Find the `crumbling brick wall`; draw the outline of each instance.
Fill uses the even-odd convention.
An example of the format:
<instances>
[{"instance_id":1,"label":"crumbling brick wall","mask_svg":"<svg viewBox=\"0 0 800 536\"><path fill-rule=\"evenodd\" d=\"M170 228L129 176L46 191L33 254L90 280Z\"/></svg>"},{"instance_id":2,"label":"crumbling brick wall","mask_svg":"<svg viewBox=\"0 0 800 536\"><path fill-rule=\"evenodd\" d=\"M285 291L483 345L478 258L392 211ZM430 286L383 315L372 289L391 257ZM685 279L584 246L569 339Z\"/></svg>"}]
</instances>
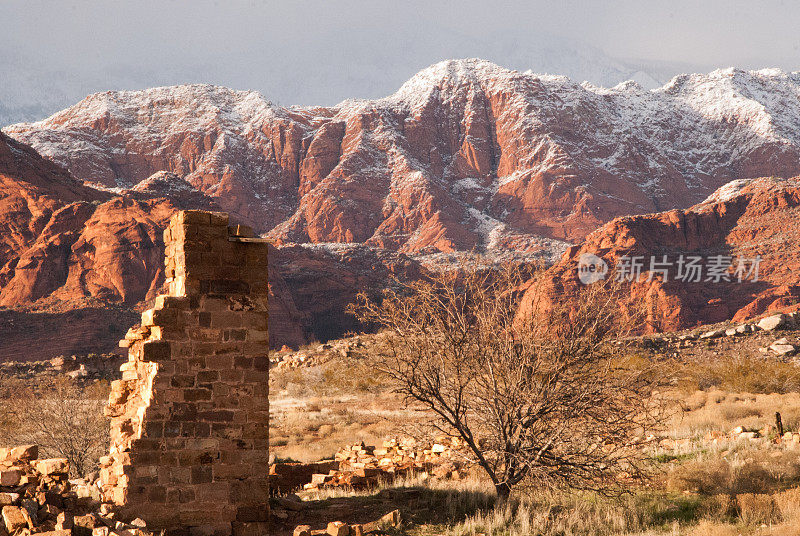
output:
<instances>
[{"instance_id":1,"label":"crumbling brick wall","mask_svg":"<svg viewBox=\"0 0 800 536\"><path fill-rule=\"evenodd\" d=\"M151 529L163 529L176 534L265 534L268 511L268 428L267 245L242 226L228 227L228 214L197 211L177 212L165 232L167 294L156 298L154 307L142 313L142 327L130 330L121 345L129 347L129 360L121 366L122 379L113 382L107 412L111 419L111 446L109 455L102 459L101 483L104 500L116 506L122 516L142 517Z\"/></svg>"}]
</instances>

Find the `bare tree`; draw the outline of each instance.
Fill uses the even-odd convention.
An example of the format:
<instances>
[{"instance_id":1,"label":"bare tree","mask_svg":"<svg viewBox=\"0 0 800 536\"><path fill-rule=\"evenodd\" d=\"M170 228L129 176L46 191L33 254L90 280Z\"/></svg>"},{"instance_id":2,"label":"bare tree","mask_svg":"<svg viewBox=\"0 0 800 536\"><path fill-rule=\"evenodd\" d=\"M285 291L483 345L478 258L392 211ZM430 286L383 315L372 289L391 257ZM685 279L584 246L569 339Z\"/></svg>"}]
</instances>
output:
<instances>
[{"instance_id":1,"label":"bare tree","mask_svg":"<svg viewBox=\"0 0 800 536\"><path fill-rule=\"evenodd\" d=\"M399 392L430 409L436 417L433 424L442 431L460 437L494 484L499 496L506 499L516 485L526 483L610 491L622 480L645 476L646 463L642 447L647 431L659 422L660 414L654 392L660 380L647 367L633 366L626 360L627 350L624 340L634 317L628 311L623 314L611 283L596 283L583 289L578 300L560 304L548 299L547 313L518 315L521 285L527 276L516 268L498 272L444 273L427 281L415 282L386 292L378 302L362 294L351 310L362 320L388 329L390 352L379 360L378 367L392 378Z\"/></svg>"},{"instance_id":2,"label":"bare tree","mask_svg":"<svg viewBox=\"0 0 800 536\"><path fill-rule=\"evenodd\" d=\"M10 423L5 427L2 440L5 444L37 443L46 455L66 458L69 462L73 476L83 476L95 466L99 458L108 447L109 424L103 413L108 394L107 385L103 382L84 387L69 379L61 377L47 385L34 388L22 387L4 395L4 403L8 403Z\"/></svg>"}]
</instances>

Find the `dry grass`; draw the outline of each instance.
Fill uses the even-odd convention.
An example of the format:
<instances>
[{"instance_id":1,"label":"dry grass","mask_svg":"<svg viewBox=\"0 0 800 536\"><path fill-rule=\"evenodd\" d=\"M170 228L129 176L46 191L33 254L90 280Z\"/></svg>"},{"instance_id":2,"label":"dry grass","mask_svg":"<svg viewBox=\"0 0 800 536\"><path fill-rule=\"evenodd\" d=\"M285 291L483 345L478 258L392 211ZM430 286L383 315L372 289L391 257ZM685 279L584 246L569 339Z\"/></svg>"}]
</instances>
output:
<instances>
[{"instance_id":1,"label":"dry grass","mask_svg":"<svg viewBox=\"0 0 800 536\"><path fill-rule=\"evenodd\" d=\"M681 440L675 448L655 448L652 455L662 470L648 488L631 489L631 495L615 500L591 494L519 493L509 503L497 504L491 484L477 477L458 482L445 482L418 478L384 485L389 488L420 489L423 496L403 514L408 523L396 534L466 536L484 535L511 536L625 535L630 536L680 535L699 536L757 535L764 536L800 535L800 447L796 450L768 442L727 438L707 440L707 432L728 432L737 426L756 431L774 423L775 412L780 411L786 431L800 431L800 393L784 392L794 371L781 364L761 368L765 377L758 379L756 368L738 362L725 364L720 356L718 366L699 369L696 374L697 384L679 383L671 394L683 408L670 422L665 437ZM315 382L325 382L325 374L292 371L281 392L273 390L273 410L277 414L272 439L277 454L307 461L329 456L342 445L363 439L371 445L420 417L416 412L402 409L402 402L392 397L377 379L369 389L355 389L353 379L346 380L347 387L318 386ZM353 492L344 488L305 496L307 500L322 501L331 497L370 497L381 490ZM732 391L719 388L733 385L755 387L752 391ZM785 379L771 378L778 368ZM355 373L345 367L341 374ZM310 382L299 389L299 382Z\"/></svg>"},{"instance_id":2,"label":"dry grass","mask_svg":"<svg viewBox=\"0 0 800 536\"><path fill-rule=\"evenodd\" d=\"M800 428L800 393L774 394L755 394L747 392L728 392L713 388L706 391L699 390L689 394L684 394L679 391L673 393L683 407L683 412L676 414L670 425L670 434L674 437L691 437L711 431L729 431L735 427L742 426L747 429L758 429L775 422L775 413L780 411L785 430L797 432Z\"/></svg>"},{"instance_id":3,"label":"dry grass","mask_svg":"<svg viewBox=\"0 0 800 536\"><path fill-rule=\"evenodd\" d=\"M756 353L734 350L727 354L720 354L713 351L706 355L684 362L677 374L685 390L709 390L714 388L730 392L771 393L784 394L800 391L800 368L790 362L784 362Z\"/></svg>"}]
</instances>

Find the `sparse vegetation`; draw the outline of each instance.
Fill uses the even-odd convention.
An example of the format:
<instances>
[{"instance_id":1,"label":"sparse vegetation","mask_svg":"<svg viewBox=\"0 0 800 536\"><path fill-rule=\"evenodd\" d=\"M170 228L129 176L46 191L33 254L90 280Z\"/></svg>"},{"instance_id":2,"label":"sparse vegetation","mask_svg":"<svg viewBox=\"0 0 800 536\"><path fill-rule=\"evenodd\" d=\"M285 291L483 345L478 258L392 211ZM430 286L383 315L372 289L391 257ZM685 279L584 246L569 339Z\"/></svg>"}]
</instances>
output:
<instances>
[{"instance_id":1,"label":"sparse vegetation","mask_svg":"<svg viewBox=\"0 0 800 536\"><path fill-rule=\"evenodd\" d=\"M388 330L389 353L378 360L378 368L391 379L397 391L436 415L433 426L464 441L475 460L493 482L500 497L507 498L514 486L529 484L609 491L621 482L644 476L641 442L663 415L654 393L661 377L646 367L627 367L627 347L619 342L628 332L630 314L621 312L612 285L598 284L585 288L580 300L568 307L555 304L546 315L518 315L520 294L517 290L529 275L512 268L499 273L445 272L428 281L414 282L386 292L379 304L363 294L354 310L362 322L379 325Z\"/></svg>"},{"instance_id":2,"label":"sparse vegetation","mask_svg":"<svg viewBox=\"0 0 800 536\"><path fill-rule=\"evenodd\" d=\"M73 476L83 476L95 467L99 458L108 448L109 424L102 412L108 397L108 384L102 380L85 387L65 377L59 377L51 383L34 388L13 380L7 383L2 393L0 429L0 444L10 445L25 444L39 444L43 456L68 458Z\"/></svg>"}]
</instances>

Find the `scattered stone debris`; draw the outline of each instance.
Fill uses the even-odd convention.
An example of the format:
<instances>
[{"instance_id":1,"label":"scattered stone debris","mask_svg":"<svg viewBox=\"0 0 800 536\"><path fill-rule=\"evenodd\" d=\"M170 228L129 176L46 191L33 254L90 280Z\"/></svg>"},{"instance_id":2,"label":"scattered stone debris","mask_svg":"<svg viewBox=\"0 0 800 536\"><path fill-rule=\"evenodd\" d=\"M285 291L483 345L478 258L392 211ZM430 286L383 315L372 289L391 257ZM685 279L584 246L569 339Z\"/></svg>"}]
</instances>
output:
<instances>
[{"instance_id":1,"label":"scattered stone debris","mask_svg":"<svg viewBox=\"0 0 800 536\"><path fill-rule=\"evenodd\" d=\"M781 313L770 315L759 320L728 326L717 327L698 332L678 334L661 334L642 337L640 343L641 347L657 349L662 351L671 347L675 349L690 348L696 345L714 345L720 340L728 338L740 338L757 334L764 336L772 332L782 330L800 330L800 313L793 312L787 314ZM783 359L793 356L798 352L799 347L784 337L758 349L761 353L773 355Z\"/></svg>"},{"instance_id":2,"label":"scattered stone debris","mask_svg":"<svg viewBox=\"0 0 800 536\"><path fill-rule=\"evenodd\" d=\"M797 352L797 348L787 340L788 339L784 337L777 340L770 345L769 349L774 353L779 356L788 356L793 355Z\"/></svg>"},{"instance_id":3,"label":"scattered stone debris","mask_svg":"<svg viewBox=\"0 0 800 536\"><path fill-rule=\"evenodd\" d=\"M379 447L366 445L362 442L347 446L339 450L332 461L325 461L314 464L273 464L270 469L271 489L285 492L302 487L306 491L337 487L362 488L374 486L383 480L390 480L398 476L413 473L426 473L437 478L459 479L465 476L469 467L462 442L459 438L440 436L432 443L421 445L413 438L390 438Z\"/></svg>"},{"instance_id":4,"label":"scattered stone debris","mask_svg":"<svg viewBox=\"0 0 800 536\"><path fill-rule=\"evenodd\" d=\"M271 355L271 366L279 370L322 365L335 358L351 358L358 359L364 357L368 350L362 336L358 335L326 343L309 346L295 351L285 346ZM370 342L372 346L383 338L384 334L377 334L370 337Z\"/></svg>"},{"instance_id":5,"label":"scattered stone debris","mask_svg":"<svg viewBox=\"0 0 800 536\"><path fill-rule=\"evenodd\" d=\"M725 441L746 441L773 445L788 449L800 450L800 433L787 431L783 435L779 434L775 426L767 425L760 429L749 429L739 425L727 433L720 431L711 431L705 434L704 440L716 444ZM665 437L658 442L660 448L672 450L681 450L690 447L693 440L689 438L674 439Z\"/></svg>"},{"instance_id":6,"label":"scattered stone debris","mask_svg":"<svg viewBox=\"0 0 800 536\"><path fill-rule=\"evenodd\" d=\"M349 525L341 521L330 521L325 529L312 530L309 525L300 525L296 526L293 532L293 536L362 536L366 534L376 533L385 531L385 529L400 526L401 522L400 510L394 510L386 514L376 521L364 524L357 524Z\"/></svg>"},{"instance_id":7,"label":"scattered stone debris","mask_svg":"<svg viewBox=\"0 0 800 536\"><path fill-rule=\"evenodd\" d=\"M113 511L100 503L100 491L95 482L84 479L68 479L69 463L65 458L38 459L38 448L35 444L10 448L0 448L0 518L0 534L16 536L44 535L51 536L151 536L141 519L126 523L116 517Z\"/></svg>"},{"instance_id":8,"label":"scattered stone debris","mask_svg":"<svg viewBox=\"0 0 800 536\"><path fill-rule=\"evenodd\" d=\"M100 379L113 379L117 376L119 366L126 360L123 356L112 353L107 354L91 354L84 356L73 355L69 357L61 356L46 361L8 362L0 363L0 375L24 379L32 379L41 380L48 377L54 378L64 376L80 381L90 383Z\"/></svg>"},{"instance_id":9,"label":"scattered stone debris","mask_svg":"<svg viewBox=\"0 0 800 536\"><path fill-rule=\"evenodd\" d=\"M763 318L758 323L758 327L763 330L767 331L771 331L784 328L795 323L795 315L777 314Z\"/></svg>"}]
</instances>

